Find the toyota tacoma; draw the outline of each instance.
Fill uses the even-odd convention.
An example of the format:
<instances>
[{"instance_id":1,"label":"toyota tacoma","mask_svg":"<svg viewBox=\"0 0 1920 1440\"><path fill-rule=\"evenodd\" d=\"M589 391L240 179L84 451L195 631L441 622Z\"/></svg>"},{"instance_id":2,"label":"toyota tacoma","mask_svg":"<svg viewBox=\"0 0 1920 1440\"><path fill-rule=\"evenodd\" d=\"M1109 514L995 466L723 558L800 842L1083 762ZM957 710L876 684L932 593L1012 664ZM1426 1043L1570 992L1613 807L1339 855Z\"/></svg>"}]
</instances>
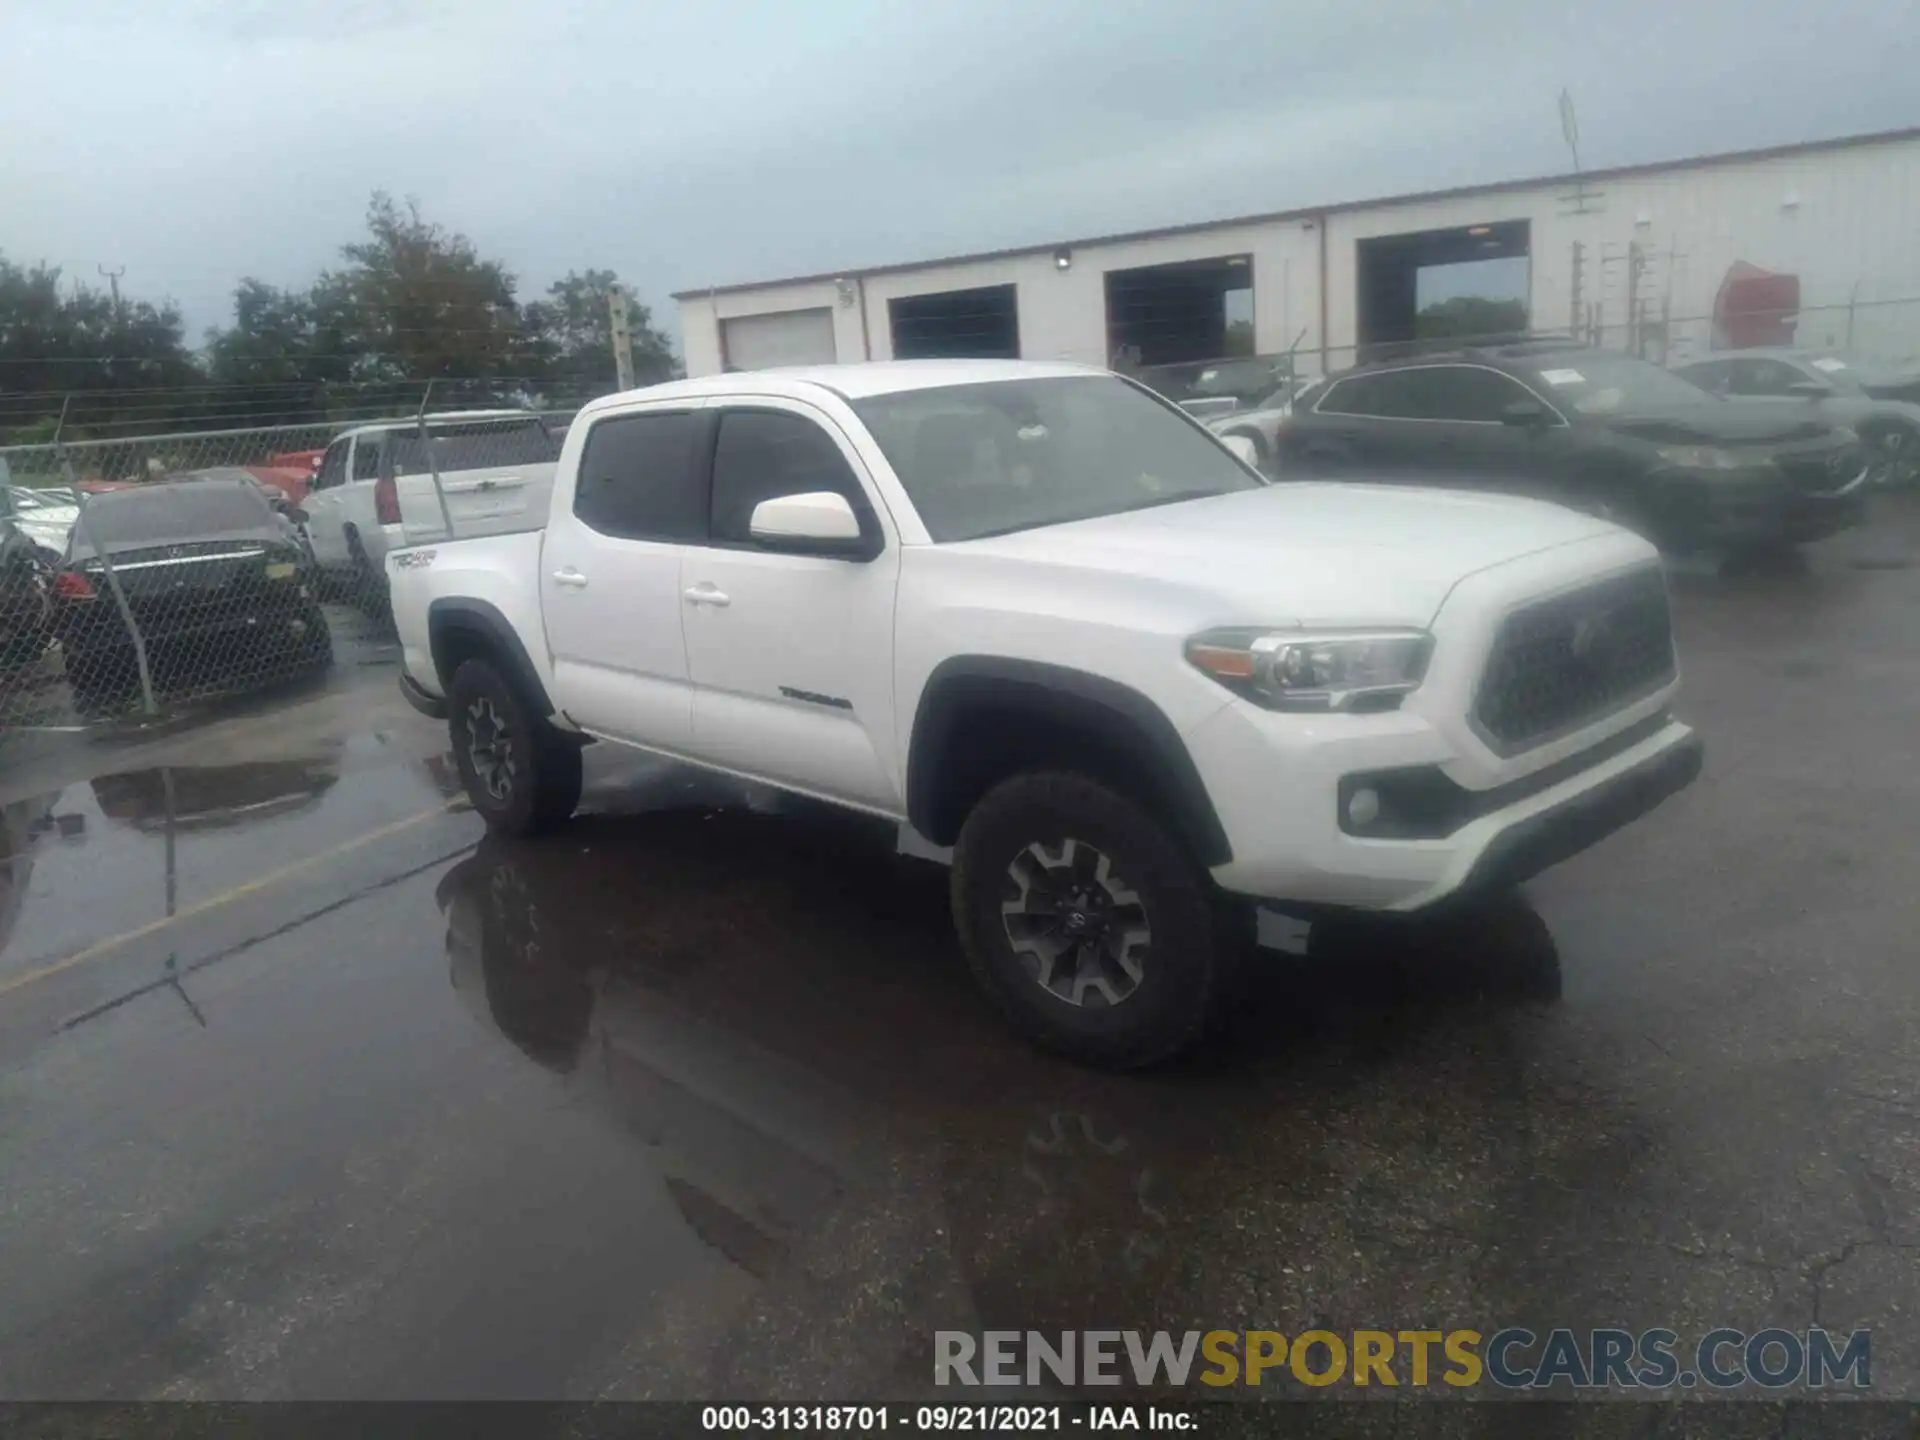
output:
<instances>
[{"instance_id":1,"label":"toyota tacoma","mask_svg":"<svg viewBox=\"0 0 1920 1440\"><path fill-rule=\"evenodd\" d=\"M567 432L543 527L464 536L454 507L427 503L387 563L408 697L418 710L444 719L471 803L495 831L523 835L566 821L580 801L584 744L626 745L887 818L921 846L950 852L953 915L970 965L986 992L1029 1037L1094 1064L1142 1066L1189 1047L1225 1005L1261 904L1306 918L1423 911L1510 886L1622 827L1695 778L1703 745L1671 712L1678 680L1664 576L1652 545L1619 526L1546 502L1449 490L1267 482L1237 449L1144 387L1099 369L1033 362L924 361L719 375L669 383L592 401Z\"/></svg>"}]
</instances>

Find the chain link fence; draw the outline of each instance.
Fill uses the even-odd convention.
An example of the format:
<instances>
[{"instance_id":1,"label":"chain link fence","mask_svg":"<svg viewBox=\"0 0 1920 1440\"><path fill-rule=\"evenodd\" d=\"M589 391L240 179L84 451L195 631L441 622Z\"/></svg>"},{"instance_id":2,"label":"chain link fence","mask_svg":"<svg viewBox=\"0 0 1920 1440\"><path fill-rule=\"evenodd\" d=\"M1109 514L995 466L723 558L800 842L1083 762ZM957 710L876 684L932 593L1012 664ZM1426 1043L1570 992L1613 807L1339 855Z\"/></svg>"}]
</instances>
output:
<instances>
[{"instance_id":1,"label":"chain link fence","mask_svg":"<svg viewBox=\"0 0 1920 1440\"><path fill-rule=\"evenodd\" d=\"M437 410L353 421L95 438L0 448L0 730L77 729L170 716L214 698L312 682L334 667L342 635L354 636L356 653L391 649L385 557L413 532L483 534L538 524L573 409L502 408Z\"/></svg>"}]
</instances>

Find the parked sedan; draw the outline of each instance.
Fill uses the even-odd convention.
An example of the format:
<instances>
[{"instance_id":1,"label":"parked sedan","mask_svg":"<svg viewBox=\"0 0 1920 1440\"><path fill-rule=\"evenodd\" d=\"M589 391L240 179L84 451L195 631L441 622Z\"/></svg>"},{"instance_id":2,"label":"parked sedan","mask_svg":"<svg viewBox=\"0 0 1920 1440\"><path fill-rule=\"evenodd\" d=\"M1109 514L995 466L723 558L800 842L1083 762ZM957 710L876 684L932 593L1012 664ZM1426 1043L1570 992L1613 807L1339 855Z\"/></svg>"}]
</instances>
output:
<instances>
[{"instance_id":1,"label":"parked sedan","mask_svg":"<svg viewBox=\"0 0 1920 1440\"><path fill-rule=\"evenodd\" d=\"M1862 516L1869 457L1855 434L1808 409L1789 411L1744 407L1710 396L1671 372L1626 354L1540 339L1371 364L1327 379L1301 393L1280 432L1279 468L1284 475L1500 491L1539 496L1613 520L1675 550L1752 551L1816 540L1857 523Z\"/></svg>"},{"instance_id":2,"label":"parked sedan","mask_svg":"<svg viewBox=\"0 0 1920 1440\"><path fill-rule=\"evenodd\" d=\"M45 576L46 566L39 545L16 521L0 518L0 674L17 674L38 662L48 646L50 607Z\"/></svg>"},{"instance_id":3,"label":"parked sedan","mask_svg":"<svg viewBox=\"0 0 1920 1440\"><path fill-rule=\"evenodd\" d=\"M77 701L87 707L124 698L138 682L135 650L105 570L109 562L146 648L154 683L165 688L198 681L226 684L272 679L331 663L331 643L306 554L253 481L212 478L108 492L92 497L53 581L54 624Z\"/></svg>"},{"instance_id":4,"label":"parked sedan","mask_svg":"<svg viewBox=\"0 0 1920 1440\"><path fill-rule=\"evenodd\" d=\"M1798 407L1856 431L1874 454L1871 484L1906 487L1920 478L1920 374L1908 369L1816 350L1757 349L1726 352L1676 367L1676 373L1711 393L1744 404Z\"/></svg>"}]
</instances>

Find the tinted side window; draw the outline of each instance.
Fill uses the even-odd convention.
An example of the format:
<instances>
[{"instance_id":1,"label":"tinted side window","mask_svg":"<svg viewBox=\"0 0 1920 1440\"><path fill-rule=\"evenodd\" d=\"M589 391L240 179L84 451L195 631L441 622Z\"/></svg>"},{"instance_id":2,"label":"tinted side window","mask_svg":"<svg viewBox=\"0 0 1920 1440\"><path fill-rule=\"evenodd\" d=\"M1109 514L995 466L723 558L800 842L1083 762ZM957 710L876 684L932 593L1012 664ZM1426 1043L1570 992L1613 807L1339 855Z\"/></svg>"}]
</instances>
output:
<instances>
[{"instance_id":1,"label":"tinted side window","mask_svg":"<svg viewBox=\"0 0 1920 1440\"><path fill-rule=\"evenodd\" d=\"M378 479L378 466L380 438L377 434L359 437L355 444L352 459L352 478L356 481Z\"/></svg>"},{"instance_id":2,"label":"tinted side window","mask_svg":"<svg viewBox=\"0 0 1920 1440\"><path fill-rule=\"evenodd\" d=\"M1785 396L1791 393L1790 387L1805 378L1791 366L1773 359L1745 359L1734 362L1733 379L1730 393L1746 396Z\"/></svg>"},{"instance_id":3,"label":"tinted side window","mask_svg":"<svg viewBox=\"0 0 1920 1440\"><path fill-rule=\"evenodd\" d=\"M1387 377L1377 374L1371 374L1334 381L1315 407L1318 413L1364 416L1385 414L1379 407L1384 393L1381 382Z\"/></svg>"},{"instance_id":4,"label":"tinted side window","mask_svg":"<svg viewBox=\"0 0 1920 1440\"><path fill-rule=\"evenodd\" d=\"M599 533L621 538L687 542L705 539L704 501L693 455L698 416L691 412L654 412L609 418L595 423L587 438L574 499L574 513L584 523Z\"/></svg>"},{"instance_id":5,"label":"tinted side window","mask_svg":"<svg viewBox=\"0 0 1920 1440\"><path fill-rule=\"evenodd\" d=\"M344 479L349 441L335 441L325 452L312 487L317 490L339 485Z\"/></svg>"},{"instance_id":6,"label":"tinted side window","mask_svg":"<svg viewBox=\"0 0 1920 1440\"><path fill-rule=\"evenodd\" d=\"M712 539L719 543L751 543L750 524L753 509L764 500L786 495L830 491L845 496L865 525L872 525L870 508L859 483L836 443L819 425L803 417L780 411L731 410L721 413L712 469Z\"/></svg>"},{"instance_id":7,"label":"tinted side window","mask_svg":"<svg viewBox=\"0 0 1920 1440\"><path fill-rule=\"evenodd\" d=\"M1726 395L1730 390L1732 375L1732 363L1727 361L1716 361L1685 367L1678 372L1684 379L1716 395Z\"/></svg>"},{"instance_id":8,"label":"tinted side window","mask_svg":"<svg viewBox=\"0 0 1920 1440\"><path fill-rule=\"evenodd\" d=\"M1414 417L1459 422L1499 422L1506 405L1534 399L1519 383L1492 370L1470 366L1439 366L1403 372L1411 413Z\"/></svg>"}]
</instances>

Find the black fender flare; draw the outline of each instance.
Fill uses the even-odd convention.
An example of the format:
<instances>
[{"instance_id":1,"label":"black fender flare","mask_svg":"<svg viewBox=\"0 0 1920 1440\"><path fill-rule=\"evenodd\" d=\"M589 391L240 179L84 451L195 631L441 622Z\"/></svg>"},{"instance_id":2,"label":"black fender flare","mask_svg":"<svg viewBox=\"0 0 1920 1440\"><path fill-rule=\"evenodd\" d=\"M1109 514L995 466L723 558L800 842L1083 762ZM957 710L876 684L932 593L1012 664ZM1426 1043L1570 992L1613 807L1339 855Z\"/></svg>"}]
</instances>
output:
<instances>
[{"instance_id":1,"label":"black fender flare","mask_svg":"<svg viewBox=\"0 0 1920 1440\"><path fill-rule=\"evenodd\" d=\"M945 659L930 674L916 706L910 740L906 782L908 818L916 830L938 845L953 844L966 811L947 791L942 758L956 741L955 724L969 694L991 693L998 704L1034 708L1057 720L1098 726L1103 738L1139 752L1153 767L1152 787L1200 862L1211 867L1231 860L1231 846L1205 785L1180 734L1158 705L1142 693L1111 678L1064 666L995 656L963 655Z\"/></svg>"},{"instance_id":2,"label":"black fender flare","mask_svg":"<svg viewBox=\"0 0 1920 1440\"><path fill-rule=\"evenodd\" d=\"M520 637L499 609L485 600L462 597L443 597L430 602L427 619L430 651L444 692L452 677L443 661L443 637L457 631L479 635L491 657L507 669L507 676L520 690L542 718L551 717L556 711Z\"/></svg>"}]
</instances>

